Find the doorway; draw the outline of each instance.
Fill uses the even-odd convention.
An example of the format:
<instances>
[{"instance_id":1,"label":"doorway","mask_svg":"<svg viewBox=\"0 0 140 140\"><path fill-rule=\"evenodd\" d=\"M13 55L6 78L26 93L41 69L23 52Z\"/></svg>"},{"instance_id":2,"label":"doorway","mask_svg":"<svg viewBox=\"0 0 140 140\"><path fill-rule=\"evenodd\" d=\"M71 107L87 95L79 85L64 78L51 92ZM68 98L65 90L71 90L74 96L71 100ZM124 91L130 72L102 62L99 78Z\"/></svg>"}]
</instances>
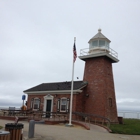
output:
<instances>
[{"instance_id":1,"label":"doorway","mask_svg":"<svg viewBox=\"0 0 140 140\"><path fill-rule=\"evenodd\" d=\"M46 101L46 112L49 112L47 113L46 114L46 118L50 118L51 106L52 102L53 101L49 99L49 100Z\"/></svg>"},{"instance_id":2,"label":"doorway","mask_svg":"<svg viewBox=\"0 0 140 140\"><path fill-rule=\"evenodd\" d=\"M45 116L43 117L50 118L52 117L50 113L51 112L53 112L53 98L55 98L51 95L49 94L45 96L44 97L44 104L43 111L47 113L43 115Z\"/></svg>"}]
</instances>

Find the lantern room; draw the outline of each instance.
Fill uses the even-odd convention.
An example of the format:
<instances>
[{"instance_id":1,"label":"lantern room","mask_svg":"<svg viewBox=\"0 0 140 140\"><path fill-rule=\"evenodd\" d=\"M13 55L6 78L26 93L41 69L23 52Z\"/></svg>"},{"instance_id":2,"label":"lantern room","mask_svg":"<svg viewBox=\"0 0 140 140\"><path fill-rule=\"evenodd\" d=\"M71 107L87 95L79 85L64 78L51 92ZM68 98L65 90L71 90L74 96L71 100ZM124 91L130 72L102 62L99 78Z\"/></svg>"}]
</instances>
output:
<instances>
[{"instance_id":1,"label":"lantern room","mask_svg":"<svg viewBox=\"0 0 140 140\"><path fill-rule=\"evenodd\" d=\"M120 61L118 59L118 53L112 49L110 47L110 43L111 41L101 33L101 29L98 29L98 33L93 37L90 39L88 43L89 43L89 48L83 49L80 50L80 54L79 58L85 61L86 59L95 57L106 56L111 59L113 63Z\"/></svg>"},{"instance_id":2,"label":"lantern room","mask_svg":"<svg viewBox=\"0 0 140 140\"><path fill-rule=\"evenodd\" d=\"M101 29L99 29L97 34L92 38L90 39L88 43L89 43L89 50L90 48L89 53L94 53L104 50L109 50L109 46L111 41L104 36L101 32Z\"/></svg>"}]
</instances>

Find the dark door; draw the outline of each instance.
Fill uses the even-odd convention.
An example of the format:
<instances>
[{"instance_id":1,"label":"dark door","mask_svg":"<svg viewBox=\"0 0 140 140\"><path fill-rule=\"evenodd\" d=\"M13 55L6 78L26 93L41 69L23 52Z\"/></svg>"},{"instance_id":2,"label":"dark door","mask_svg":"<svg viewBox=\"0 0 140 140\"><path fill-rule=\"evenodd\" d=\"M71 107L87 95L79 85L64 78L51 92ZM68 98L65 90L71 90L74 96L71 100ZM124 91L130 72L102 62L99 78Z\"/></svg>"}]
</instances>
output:
<instances>
[{"instance_id":1,"label":"dark door","mask_svg":"<svg viewBox=\"0 0 140 140\"><path fill-rule=\"evenodd\" d=\"M47 114L46 112L46 118L50 118L51 106L51 104L52 100L47 100L46 106L46 110Z\"/></svg>"}]
</instances>

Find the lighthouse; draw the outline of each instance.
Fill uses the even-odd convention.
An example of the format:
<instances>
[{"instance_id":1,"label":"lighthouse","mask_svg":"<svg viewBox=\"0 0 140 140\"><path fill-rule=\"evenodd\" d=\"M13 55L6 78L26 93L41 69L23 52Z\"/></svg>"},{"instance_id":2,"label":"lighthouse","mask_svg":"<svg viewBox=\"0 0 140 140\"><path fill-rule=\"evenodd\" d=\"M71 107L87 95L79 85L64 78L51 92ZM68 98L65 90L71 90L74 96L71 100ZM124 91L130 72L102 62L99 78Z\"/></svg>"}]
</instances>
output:
<instances>
[{"instance_id":1,"label":"lighthouse","mask_svg":"<svg viewBox=\"0 0 140 140\"><path fill-rule=\"evenodd\" d=\"M116 63L119 61L118 58L118 53L112 49L111 50L110 43L111 41L101 33L101 29L98 29L98 33L93 37L89 40L89 47L85 49L81 49L79 58L84 61L85 61L85 67L84 72L83 81L88 81L88 83L87 87L83 91L86 95L83 106L84 106L84 112L92 114L94 114L108 118L113 123L117 123L118 121L117 114L117 110L115 93L115 89L113 75L112 63Z\"/></svg>"}]
</instances>

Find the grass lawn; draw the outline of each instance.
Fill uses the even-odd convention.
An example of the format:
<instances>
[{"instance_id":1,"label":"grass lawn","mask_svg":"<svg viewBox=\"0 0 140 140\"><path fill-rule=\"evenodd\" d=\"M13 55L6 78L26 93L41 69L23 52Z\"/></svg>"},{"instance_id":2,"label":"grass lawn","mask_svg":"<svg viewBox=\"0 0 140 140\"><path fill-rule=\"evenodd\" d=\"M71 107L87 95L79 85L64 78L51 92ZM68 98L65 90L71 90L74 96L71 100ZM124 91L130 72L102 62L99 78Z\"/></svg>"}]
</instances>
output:
<instances>
[{"instance_id":1,"label":"grass lawn","mask_svg":"<svg viewBox=\"0 0 140 140\"><path fill-rule=\"evenodd\" d=\"M111 124L110 128L112 131L112 133L124 134L135 135L140 135L140 120L138 119L123 119L124 124Z\"/></svg>"}]
</instances>

